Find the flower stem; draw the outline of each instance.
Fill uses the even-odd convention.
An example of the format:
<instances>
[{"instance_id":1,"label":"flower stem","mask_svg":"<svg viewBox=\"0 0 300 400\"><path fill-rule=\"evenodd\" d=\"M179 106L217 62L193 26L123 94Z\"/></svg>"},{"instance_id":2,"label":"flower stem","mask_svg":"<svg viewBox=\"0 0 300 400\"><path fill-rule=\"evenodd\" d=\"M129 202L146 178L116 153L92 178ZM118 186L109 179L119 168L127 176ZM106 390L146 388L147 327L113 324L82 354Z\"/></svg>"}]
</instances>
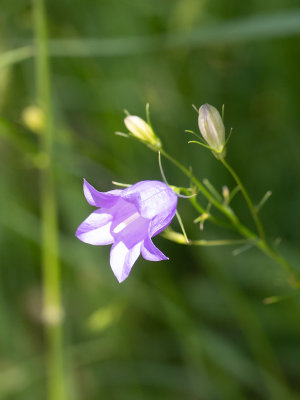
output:
<instances>
[{"instance_id":1,"label":"flower stem","mask_svg":"<svg viewBox=\"0 0 300 400\"><path fill-rule=\"evenodd\" d=\"M272 259L278 264L283 267L288 274L289 274L288 279L288 281L291 287L296 288L294 289L300 288L300 277L298 272L294 270L292 266L275 250L271 248L267 242L262 240L257 242L257 247L270 258Z\"/></svg>"},{"instance_id":2,"label":"flower stem","mask_svg":"<svg viewBox=\"0 0 300 400\"><path fill-rule=\"evenodd\" d=\"M201 193L220 211L227 216L231 223L230 227L235 229L238 232L249 242L251 242L267 256L272 259L284 269L289 275L288 281L291 287L296 288L300 288L300 276L286 260L274 249L267 242L262 224L259 218L256 210L244 186L236 173L224 159L221 160L223 164L233 177L240 189L247 203L256 226L259 236L242 224L231 209L217 200L212 195L190 171L170 155L161 148L160 153L171 162L187 176L196 186ZM196 210L202 213L206 211L198 204L194 196L190 200ZM213 216L210 216L209 219L219 225L227 226L226 225ZM212 245L200 240L198 243L192 241L188 244L208 245ZM216 241L214 245L222 245Z\"/></svg>"},{"instance_id":3,"label":"flower stem","mask_svg":"<svg viewBox=\"0 0 300 400\"><path fill-rule=\"evenodd\" d=\"M66 395L63 362L62 323L63 310L62 312L60 285L60 266L58 248L57 215L53 171L53 123L50 88L50 80L48 56L46 26L44 4L44 0L33 0L33 6L34 28L36 44L36 73L37 101L43 112L44 112L45 120L44 128L40 138L40 152L45 155L48 162L40 172L40 187L41 203L42 225L42 258L43 280L43 315L45 326L46 360L47 370L47 394L49 400L66 400Z\"/></svg>"},{"instance_id":4,"label":"flower stem","mask_svg":"<svg viewBox=\"0 0 300 400\"><path fill-rule=\"evenodd\" d=\"M214 198L214 197L196 177L192 175L192 173L184 166L170 155L164 150L160 149L161 154L171 162L178 168L195 184L198 189L209 201L211 203L225 215L226 215L233 224L237 223L238 219L234 213L229 207L224 205ZM212 216L208 218L216 223L219 224L217 219ZM202 209L202 212L206 212L206 210Z\"/></svg>"},{"instance_id":5,"label":"flower stem","mask_svg":"<svg viewBox=\"0 0 300 400\"><path fill-rule=\"evenodd\" d=\"M265 241L265 232L257 212L250 197L247 192L239 177L230 165L226 162L224 158L219 159L232 176L239 187L248 206L251 214L256 226L259 235L262 240Z\"/></svg>"}]
</instances>

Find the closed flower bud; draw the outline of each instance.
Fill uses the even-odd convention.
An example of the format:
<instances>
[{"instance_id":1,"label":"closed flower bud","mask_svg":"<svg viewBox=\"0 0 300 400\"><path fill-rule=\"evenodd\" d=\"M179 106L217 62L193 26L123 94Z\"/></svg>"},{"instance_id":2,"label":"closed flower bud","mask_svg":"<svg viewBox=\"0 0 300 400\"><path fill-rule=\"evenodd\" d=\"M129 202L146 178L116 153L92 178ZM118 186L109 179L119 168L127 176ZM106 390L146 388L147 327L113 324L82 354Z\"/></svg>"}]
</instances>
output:
<instances>
[{"instance_id":1,"label":"closed flower bud","mask_svg":"<svg viewBox=\"0 0 300 400\"><path fill-rule=\"evenodd\" d=\"M34 132L38 134L39 134L43 131L45 124L45 117L43 112L42 109L36 106L28 106L23 110L22 117L23 122L25 126Z\"/></svg>"},{"instance_id":2,"label":"closed flower bud","mask_svg":"<svg viewBox=\"0 0 300 400\"><path fill-rule=\"evenodd\" d=\"M159 139L155 134L151 126L138 116L137 116L130 115L125 118L124 122L127 128L131 135L135 136L136 138L157 149L161 149L161 143Z\"/></svg>"},{"instance_id":3,"label":"closed flower bud","mask_svg":"<svg viewBox=\"0 0 300 400\"><path fill-rule=\"evenodd\" d=\"M223 158L225 155L225 128L220 114L216 108L208 104L205 104L200 107L199 112L198 123L200 131L203 137L209 146L213 151L217 158Z\"/></svg>"}]
</instances>

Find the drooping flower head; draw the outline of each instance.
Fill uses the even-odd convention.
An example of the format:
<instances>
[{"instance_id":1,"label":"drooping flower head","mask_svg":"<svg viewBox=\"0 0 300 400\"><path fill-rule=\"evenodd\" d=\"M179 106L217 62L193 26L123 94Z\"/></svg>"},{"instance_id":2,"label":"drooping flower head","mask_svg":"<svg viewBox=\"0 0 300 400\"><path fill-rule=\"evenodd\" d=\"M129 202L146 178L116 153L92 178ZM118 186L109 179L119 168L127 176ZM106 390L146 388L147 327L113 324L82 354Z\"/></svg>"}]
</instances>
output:
<instances>
[{"instance_id":1,"label":"drooping flower head","mask_svg":"<svg viewBox=\"0 0 300 400\"><path fill-rule=\"evenodd\" d=\"M123 190L114 190L107 192L99 192L84 179L84 194L89 204L98 208L77 229L76 235L79 240L94 245L107 245L112 244L110 255L110 265L119 283L127 278L133 265L141 253L145 260L157 261L169 259L153 244L151 238L166 228L171 222L175 214L177 205L177 196L169 186L159 181L141 181Z\"/></svg>"}]
</instances>

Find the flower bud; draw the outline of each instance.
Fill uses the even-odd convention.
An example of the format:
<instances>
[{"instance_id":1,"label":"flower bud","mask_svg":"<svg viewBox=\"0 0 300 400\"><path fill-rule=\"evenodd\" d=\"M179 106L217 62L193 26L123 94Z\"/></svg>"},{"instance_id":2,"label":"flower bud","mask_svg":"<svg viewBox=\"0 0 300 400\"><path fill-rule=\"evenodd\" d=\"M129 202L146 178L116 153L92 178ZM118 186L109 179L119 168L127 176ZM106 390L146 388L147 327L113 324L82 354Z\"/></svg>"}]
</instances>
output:
<instances>
[{"instance_id":1,"label":"flower bud","mask_svg":"<svg viewBox=\"0 0 300 400\"><path fill-rule=\"evenodd\" d=\"M205 104L200 107L199 112L198 123L200 131L203 137L209 146L210 146L217 158L223 158L225 155L225 128L220 114L216 108L208 104Z\"/></svg>"},{"instance_id":2,"label":"flower bud","mask_svg":"<svg viewBox=\"0 0 300 400\"><path fill-rule=\"evenodd\" d=\"M22 118L24 125L36 133L39 134L43 131L45 124L45 117L43 112L42 109L36 106L29 106L24 109L22 114Z\"/></svg>"},{"instance_id":3,"label":"flower bud","mask_svg":"<svg viewBox=\"0 0 300 400\"><path fill-rule=\"evenodd\" d=\"M161 143L159 139L155 134L153 130L150 125L145 122L144 120L137 116L130 115L125 118L124 122L127 128L131 135L135 136L138 139L156 148L157 149L161 148Z\"/></svg>"}]
</instances>

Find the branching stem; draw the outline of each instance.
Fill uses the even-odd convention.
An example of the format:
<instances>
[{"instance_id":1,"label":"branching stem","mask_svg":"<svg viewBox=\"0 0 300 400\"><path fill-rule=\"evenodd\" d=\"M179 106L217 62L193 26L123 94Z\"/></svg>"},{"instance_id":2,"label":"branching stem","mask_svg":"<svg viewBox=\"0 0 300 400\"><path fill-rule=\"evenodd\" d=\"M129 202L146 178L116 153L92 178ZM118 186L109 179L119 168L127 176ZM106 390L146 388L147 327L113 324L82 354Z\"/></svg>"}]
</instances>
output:
<instances>
[{"instance_id":1,"label":"branching stem","mask_svg":"<svg viewBox=\"0 0 300 400\"><path fill-rule=\"evenodd\" d=\"M187 168L162 149L160 153L185 174L210 203L212 204L229 219L229 225L211 215L207 219L219 225L228 227L236 231L248 241L251 242L267 256L273 260L283 268L288 274L288 281L291 287L296 288L300 288L300 276L288 262L274 249L269 245L266 239L264 229L254 205L239 177L226 161L222 158L221 161L225 167L230 173L239 187L248 206L256 226L258 235L241 223L231 208L217 200ZM189 242L189 244L204 245L231 244L226 241L215 241L208 244L208 242L200 240L201 241ZM189 200L198 212L204 213L205 211L198 203L195 197Z\"/></svg>"},{"instance_id":2,"label":"branching stem","mask_svg":"<svg viewBox=\"0 0 300 400\"><path fill-rule=\"evenodd\" d=\"M265 240L265 236L264 229L254 205L239 177L233 169L226 161L224 158L219 159L232 176L239 187L244 198L248 206L253 219L257 228L258 233L260 237L264 242Z\"/></svg>"}]
</instances>

